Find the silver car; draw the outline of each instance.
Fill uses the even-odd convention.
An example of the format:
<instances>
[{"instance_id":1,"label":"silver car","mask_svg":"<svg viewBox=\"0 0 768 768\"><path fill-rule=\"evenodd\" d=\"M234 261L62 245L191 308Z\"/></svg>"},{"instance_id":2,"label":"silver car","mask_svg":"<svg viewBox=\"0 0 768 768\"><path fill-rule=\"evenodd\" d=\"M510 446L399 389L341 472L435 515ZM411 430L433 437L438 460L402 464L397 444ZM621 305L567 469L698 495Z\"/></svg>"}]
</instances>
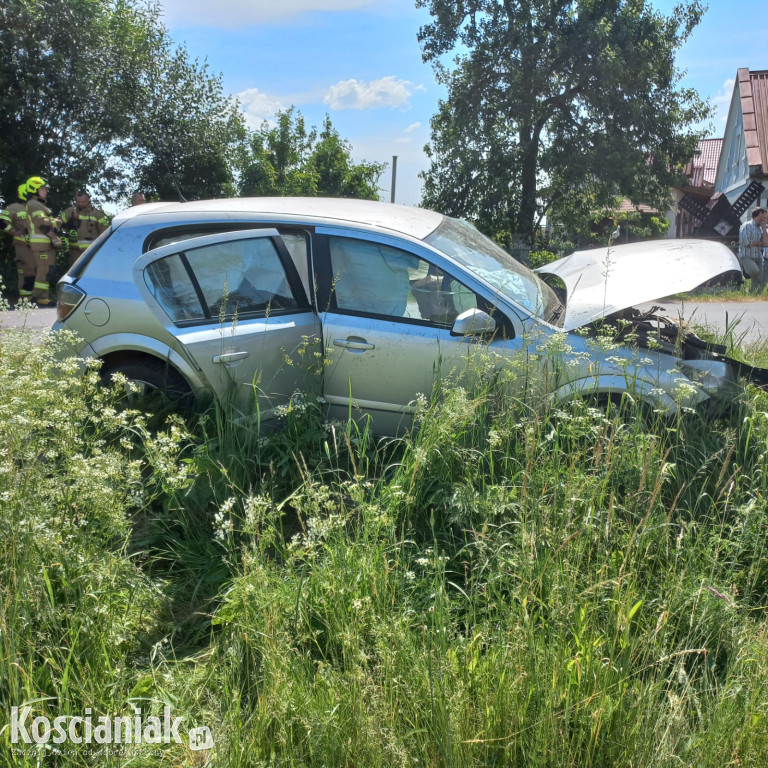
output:
<instances>
[{"instance_id":1,"label":"silver car","mask_svg":"<svg viewBox=\"0 0 768 768\"><path fill-rule=\"evenodd\" d=\"M632 309L633 305L684 290L739 267L729 249L717 243L671 240L578 252L534 273L467 223L427 210L368 201L313 198L255 198L141 205L116 215L109 229L88 249L58 285L58 320L54 327L75 331L83 341L79 356L100 358L105 381L118 371L147 391L170 391L190 398L231 397L242 413L266 421L281 411L296 390L307 390L307 359L318 363L320 391L332 418L370 414L375 431L391 435L406 425L419 393L430 394L437 373L457 370L479 342L495 359L533 360L552 398L564 402L580 394L609 399L628 393L668 413L732 397L740 365L662 317ZM605 319L616 320L632 344L601 342L598 330Z\"/></svg>"}]
</instances>

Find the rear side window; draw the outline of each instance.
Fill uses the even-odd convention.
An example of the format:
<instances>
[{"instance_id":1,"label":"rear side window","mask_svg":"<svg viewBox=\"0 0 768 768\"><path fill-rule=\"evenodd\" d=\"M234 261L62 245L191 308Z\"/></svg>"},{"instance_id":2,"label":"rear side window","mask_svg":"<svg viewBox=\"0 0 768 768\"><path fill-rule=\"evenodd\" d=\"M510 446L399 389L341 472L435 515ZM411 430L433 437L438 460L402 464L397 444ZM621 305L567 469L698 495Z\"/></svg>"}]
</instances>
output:
<instances>
[{"instance_id":1,"label":"rear side window","mask_svg":"<svg viewBox=\"0 0 768 768\"><path fill-rule=\"evenodd\" d=\"M230 320L237 316L265 315L270 312L292 311L299 308L275 244L269 237L220 243L179 252L151 263L145 269L145 280L154 297L175 323L209 319Z\"/></svg>"},{"instance_id":2,"label":"rear side window","mask_svg":"<svg viewBox=\"0 0 768 768\"><path fill-rule=\"evenodd\" d=\"M194 238L219 233L223 233L245 229L254 229L264 225L256 222L239 222L226 225L218 224L167 230L153 235L147 239L144 245L144 252L175 243L183 245L184 241ZM309 237L307 231L293 230L288 230L270 223L269 227L275 227L280 231L281 237L295 266L307 296L313 296L314 292L309 275Z\"/></svg>"}]
</instances>

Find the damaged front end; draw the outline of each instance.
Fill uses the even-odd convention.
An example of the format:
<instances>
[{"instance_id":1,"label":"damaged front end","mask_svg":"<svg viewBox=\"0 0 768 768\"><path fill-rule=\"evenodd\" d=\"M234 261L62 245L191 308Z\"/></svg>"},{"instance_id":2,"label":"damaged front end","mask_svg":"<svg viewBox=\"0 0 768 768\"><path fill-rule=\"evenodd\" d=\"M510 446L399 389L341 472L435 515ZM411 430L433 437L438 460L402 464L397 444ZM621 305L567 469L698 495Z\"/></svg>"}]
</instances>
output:
<instances>
[{"instance_id":1,"label":"damaged front end","mask_svg":"<svg viewBox=\"0 0 768 768\"><path fill-rule=\"evenodd\" d=\"M714 402L722 406L733 403L739 391L739 380L744 379L760 388L768 390L768 369L750 365L727 355L727 347L702 339L686 322L680 322L662 314L663 307L654 306L646 311L631 307L615 313L605 319L588 326L589 333L604 333L606 322L615 330L614 341L643 349L660 352L676 359L679 371L703 390Z\"/></svg>"}]
</instances>

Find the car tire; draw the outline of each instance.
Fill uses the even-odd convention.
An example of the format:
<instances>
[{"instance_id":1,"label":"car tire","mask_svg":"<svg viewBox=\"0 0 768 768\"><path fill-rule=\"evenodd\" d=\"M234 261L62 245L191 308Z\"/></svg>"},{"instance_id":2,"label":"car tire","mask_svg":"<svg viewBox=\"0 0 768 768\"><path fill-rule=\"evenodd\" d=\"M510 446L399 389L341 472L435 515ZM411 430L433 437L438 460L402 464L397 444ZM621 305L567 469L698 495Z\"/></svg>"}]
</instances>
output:
<instances>
[{"instance_id":1,"label":"car tire","mask_svg":"<svg viewBox=\"0 0 768 768\"><path fill-rule=\"evenodd\" d=\"M130 385L124 388L124 403L129 407L144 411L155 417L163 417L171 413L189 414L193 404L193 395L188 385L181 375L165 361L155 358L146 357L139 359L130 359L111 362L107 361L102 367L100 376L103 384L108 387L114 387L113 374L122 374Z\"/></svg>"}]
</instances>

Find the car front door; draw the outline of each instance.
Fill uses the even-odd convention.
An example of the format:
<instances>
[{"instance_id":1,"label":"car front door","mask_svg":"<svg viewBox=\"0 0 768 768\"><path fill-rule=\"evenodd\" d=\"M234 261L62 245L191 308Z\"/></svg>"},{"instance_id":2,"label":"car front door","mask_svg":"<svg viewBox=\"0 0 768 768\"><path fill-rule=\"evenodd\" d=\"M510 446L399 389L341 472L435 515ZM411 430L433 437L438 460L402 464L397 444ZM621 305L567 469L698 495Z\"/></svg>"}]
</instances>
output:
<instances>
[{"instance_id":1,"label":"car front door","mask_svg":"<svg viewBox=\"0 0 768 768\"><path fill-rule=\"evenodd\" d=\"M135 264L134 277L149 306L177 340L220 400L229 398L240 415L263 422L273 417L278 407L286 403L294 391L306 385L305 375L298 361L305 358L301 349L320 337L319 319L311 306L295 266L278 232L272 228L224 233L189 239L148 251Z\"/></svg>"},{"instance_id":2,"label":"car front door","mask_svg":"<svg viewBox=\"0 0 768 768\"><path fill-rule=\"evenodd\" d=\"M343 420L349 416L371 416L374 432L396 435L410 424L415 400L420 393L429 398L437 377L450 378L461 374L479 336L452 334L456 316L474 308L493 314L493 305L437 263L432 254L390 237L317 228L315 258L326 360L324 392L332 417ZM499 322L499 340L507 350L515 328L499 314L495 313Z\"/></svg>"}]
</instances>

